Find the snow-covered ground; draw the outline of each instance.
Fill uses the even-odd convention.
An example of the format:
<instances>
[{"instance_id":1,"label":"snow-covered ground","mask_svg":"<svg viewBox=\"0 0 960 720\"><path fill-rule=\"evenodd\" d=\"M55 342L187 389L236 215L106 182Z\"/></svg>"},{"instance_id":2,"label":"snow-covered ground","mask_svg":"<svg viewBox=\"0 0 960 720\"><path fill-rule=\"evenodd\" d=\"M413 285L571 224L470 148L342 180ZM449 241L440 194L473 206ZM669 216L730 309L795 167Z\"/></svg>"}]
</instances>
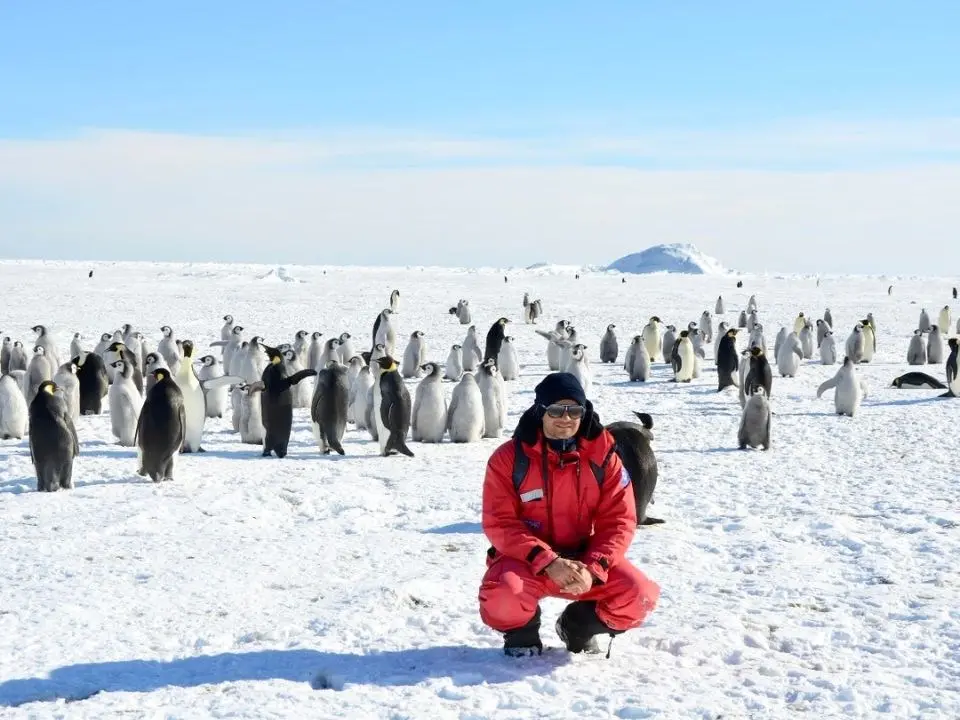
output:
<instances>
[{"instance_id":1,"label":"snow-covered ground","mask_svg":"<svg viewBox=\"0 0 960 720\"><path fill-rule=\"evenodd\" d=\"M182 456L175 482L156 485L136 475L135 451L114 445L107 415L80 418L74 491L37 494L26 440L0 443L0 718L607 718L960 718L960 513L957 509L960 401L936 398L940 391L890 389L892 377L915 368L943 379L943 365L909 368L904 357L922 305L933 317L950 299L950 282L877 278L804 279L745 277L742 291L730 277L580 275L511 272L508 284L498 270L385 269L6 262L0 265L0 333L30 341L32 324L47 323L63 350L77 330L91 349L101 333L131 321L156 343L164 324L203 347L218 337L224 313L269 342L291 341L296 330L351 331L361 346L393 287L400 289L401 348L412 330L424 329L431 358L441 361L466 330L446 311L460 298L469 298L481 338L500 314L510 317L523 364L520 380L509 383L509 433L546 370L545 341L521 321L522 292L543 300L545 330L562 317L574 322L593 357L595 402L604 420L629 419L634 409L652 412L661 477L651 512L667 524L639 529L628 556L663 587L660 604L643 627L616 638L610 660L555 652L536 659L506 659L499 635L481 625L476 600L487 545L479 526L483 470L497 439L470 445L410 445L417 457L379 458L368 434L349 429L344 458L319 456L302 410L297 410L291 452L287 459L261 458L259 447L240 444L227 419L207 422L206 454ZM710 344L703 375L688 386L668 383L669 367L659 362L649 383L627 383L622 352L652 314L681 327L713 306L722 292L731 323L754 292L771 349L778 328L803 312L819 317L831 307L840 346L854 323L872 310L879 327L877 359L860 368L871 393L854 419L834 415L831 392L815 400L816 386L838 369L806 360L796 379L773 379L773 446L769 452L736 450L740 409L735 394L718 394ZM610 321L617 324L622 355L614 366L598 363L599 336ZM543 636L552 646L561 600L544 601Z\"/></svg>"}]
</instances>

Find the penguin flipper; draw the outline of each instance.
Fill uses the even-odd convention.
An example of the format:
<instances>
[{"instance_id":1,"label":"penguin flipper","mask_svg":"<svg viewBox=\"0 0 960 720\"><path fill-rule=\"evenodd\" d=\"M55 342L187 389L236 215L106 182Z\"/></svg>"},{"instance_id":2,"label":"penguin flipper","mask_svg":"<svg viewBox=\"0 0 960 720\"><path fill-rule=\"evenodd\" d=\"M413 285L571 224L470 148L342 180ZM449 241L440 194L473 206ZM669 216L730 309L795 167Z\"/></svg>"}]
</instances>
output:
<instances>
[{"instance_id":1,"label":"penguin flipper","mask_svg":"<svg viewBox=\"0 0 960 720\"><path fill-rule=\"evenodd\" d=\"M220 340L222 341L215 341L211 342L209 346L212 347L223 347L229 344L228 343L224 341Z\"/></svg>"},{"instance_id":2,"label":"penguin flipper","mask_svg":"<svg viewBox=\"0 0 960 720\"><path fill-rule=\"evenodd\" d=\"M226 386L244 383L244 380L242 377L234 375L224 375L222 376L202 381L200 383L204 391L207 391Z\"/></svg>"},{"instance_id":3,"label":"penguin flipper","mask_svg":"<svg viewBox=\"0 0 960 720\"><path fill-rule=\"evenodd\" d=\"M308 368L297 372L282 379L286 389L297 384L308 377L315 376L318 374L316 370L311 368Z\"/></svg>"}]
</instances>

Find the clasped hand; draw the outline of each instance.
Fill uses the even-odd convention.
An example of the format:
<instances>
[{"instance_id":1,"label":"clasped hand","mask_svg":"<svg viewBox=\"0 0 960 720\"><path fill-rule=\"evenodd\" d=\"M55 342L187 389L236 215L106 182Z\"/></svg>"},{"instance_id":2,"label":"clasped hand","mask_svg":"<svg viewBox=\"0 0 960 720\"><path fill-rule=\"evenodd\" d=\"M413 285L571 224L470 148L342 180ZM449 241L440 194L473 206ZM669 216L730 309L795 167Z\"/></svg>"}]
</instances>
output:
<instances>
[{"instance_id":1,"label":"clasped hand","mask_svg":"<svg viewBox=\"0 0 960 720\"><path fill-rule=\"evenodd\" d=\"M550 579L566 593L573 595L579 595L590 590L593 583L593 578L585 564L579 561L560 557L554 560L546 567L545 572Z\"/></svg>"}]
</instances>

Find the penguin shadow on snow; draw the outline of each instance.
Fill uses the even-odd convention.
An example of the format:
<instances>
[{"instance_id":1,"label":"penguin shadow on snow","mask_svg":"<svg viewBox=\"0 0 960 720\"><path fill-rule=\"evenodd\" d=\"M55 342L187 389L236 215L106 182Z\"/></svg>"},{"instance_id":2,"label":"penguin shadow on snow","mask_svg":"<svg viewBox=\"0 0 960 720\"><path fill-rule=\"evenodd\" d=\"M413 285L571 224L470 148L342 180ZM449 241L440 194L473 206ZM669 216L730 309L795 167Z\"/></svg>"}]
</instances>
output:
<instances>
[{"instance_id":1,"label":"penguin shadow on snow","mask_svg":"<svg viewBox=\"0 0 960 720\"><path fill-rule=\"evenodd\" d=\"M482 527L481 523L464 521L428 529L421 531L425 534L477 534L482 533Z\"/></svg>"},{"instance_id":2,"label":"penguin shadow on snow","mask_svg":"<svg viewBox=\"0 0 960 720\"><path fill-rule=\"evenodd\" d=\"M147 693L170 687L187 688L242 682L283 680L303 683L318 691L340 691L351 685L390 687L414 686L431 679L450 678L456 686L512 683L534 676L546 676L572 661L567 653L546 654L523 663L512 662L499 647L474 647L458 645L392 650L358 654L321 651L301 648L201 655L167 661L139 659L68 665L54 669L45 677L11 679L0 684L0 707L15 707L33 702L80 701L105 692Z\"/></svg>"}]
</instances>

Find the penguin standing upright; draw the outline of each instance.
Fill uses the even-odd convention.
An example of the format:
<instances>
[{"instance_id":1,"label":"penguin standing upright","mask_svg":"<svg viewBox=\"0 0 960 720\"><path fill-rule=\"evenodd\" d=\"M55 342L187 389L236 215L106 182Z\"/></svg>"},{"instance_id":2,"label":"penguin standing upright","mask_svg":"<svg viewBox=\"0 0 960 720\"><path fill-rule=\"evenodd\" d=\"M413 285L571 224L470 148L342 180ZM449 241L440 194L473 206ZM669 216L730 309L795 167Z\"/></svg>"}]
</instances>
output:
<instances>
[{"instance_id":1,"label":"penguin standing upright","mask_svg":"<svg viewBox=\"0 0 960 720\"><path fill-rule=\"evenodd\" d=\"M57 388L57 392L64 400L71 420L75 422L80 418L80 397L79 382L76 375L77 367L72 361L68 361L59 367L52 378Z\"/></svg>"},{"instance_id":2,"label":"penguin standing upright","mask_svg":"<svg viewBox=\"0 0 960 720\"><path fill-rule=\"evenodd\" d=\"M693 379L695 356L693 344L689 337L689 330L682 330L676 342L671 356L672 366L674 373L674 378L676 382L689 382Z\"/></svg>"},{"instance_id":3,"label":"penguin standing upright","mask_svg":"<svg viewBox=\"0 0 960 720\"><path fill-rule=\"evenodd\" d=\"M948 343L950 353L946 361L945 366L947 392L939 397L960 397L960 374L958 374L958 348L960 348L960 340L957 338L949 338Z\"/></svg>"},{"instance_id":4,"label":"penguin standing upright","mask_svg":"<svg viewBox=\"0 0 960 720\"><path fill-rule=\"evenodd\" d=\"M206 418L222 418L226 410L229 388L225 386L207 389L206 382L224 376L223 366L220 360L212 355L206 355L199 359L202 364L198 374L198 378L201 384L204 385L206 414Z\"/></svg>"},{"instance_id":5,"label":"penguin standing upright","mask_svg":"<svg viewBox=\"0 0 960 720\"><path fill-rule=\"evenodd\" d=\"M0 439L6 440L11 438L22 439L27 431L29 409L22 391L20 384L13 375L3 374L0 378Z\"/></svg>"},{"instance_id":6,"label":"penguin standing upright","mask_svg":"<svg viewBox=\"0 0 960 720\"><path fill-rule=\"evenodd\" d=\"M308 377L317 375L317 371L312 368L304 369L290 376L286 375L282 354L278 348L262 345L268 357L269 363L262 373L261 379L250 385L250 391L260 391L260 403L264 433L262 457L274 453L280 458L286 457L292 426L293 406L291 387Z\"/></svg>"},{"instance_id":7,"label":"penguin standing upright","mask_svg":"<svg viewBox=\"0 0 960 720\"><path fill-rule=\"evenodd\" d=\"M41 384L29 407L29 447L38 482L37 488L41 493L73 488L72 474L74 458L79 455L79 442L74 424L69 415L64 400L56 394L57 386L52 380L44 380Z\"/></svg>"},{"instance_id":8,"label":"penguin standing upright","mask_svg":"<svg viewBox=\"0 0 960 720\"><path fill-rule=\"evenodd\" d=\"M133 447L136 443L136 431L139 414L144 400L137 391L132 379L133 367L121 359L116 362L116 371L114 383L109 387L108 394L109 411L112 431L120 446Z\"/></svg>"},{"instance_id":9,"label":"penguin standing upright","mask_svg":"<svg viewBox=\"0 0 960 720\"><path fill-rule=\"evenodd\" d=\"M503 340L497 360L497 365L502 377L504 381L512 381L517 380L519 373L519 361L513 336L505 336Z\"/></svg>"},{"instance_id":10,"label":"penguin standing upright","mask_svg":"<svg viewBox=\"0 0 960 720\"><path fill-rule=\"evenodd\" d=\"M491 360L497 361L505 333L505 325L509 323L509 319L505 317L500 317L491 327L486 335L484 355L482 361Z\"/></svg>"},{"instance_id":11,"label":"penguin standing upright","mask_svg":"<svg viewBox=\"0 0 960 720\"><path fill-rule=\"evenodd\" d=\"M446 430L446 426L448 405L441 381L440 366L435 363L429 362L424 365L425 377L419 384L416 390L411 419L412 440L420 442L433 443L441 442Z\"/></svg>"},{"instance_id":12,"label":"penguin standing upright","mask_svg":"<svg viewBox=\"0 0 960 720\"><path fill-rule=\"evenodd\" d=\"M205 452L201 445L204 424L206 417L206 407L203 387L200 382L193 365L193 353L194 347L192 341L183 340L183 358L179 362L178 368L173 377L181 392L185 418L184 439L182 449L183 453L198 452Z\"/></svg>"},{"instance_id":13,"label":"penguin standing upright","mask_svg":"<svg viewBox=\"0 0 960 720\"><path fill-rule=\"evenodd\" d=\"M72 362L77 366L77 376L80 398L79 403L80 415L101 414L103 396L107 395L110 385L108 376L102 357L95 353L82 352L81 354L73 358Z\"/></svg>"},{"instance_id":14,"label":"penguin standing upright","mask_svg":"<svg viewBox=\"0 0 960 720\"><path fill-rule=\"evenodd\" d=\"M313 434L321 452L327 455L332 449L341 456L345 454L342 444L348 418L349 389L346 366L336 360L332 360L328 365L317 373L316 381L311 403L311 425Z\"/></svg>"},{"instance_id":15,"label":"penguin standing upright","mask_svg":"<svg viewBox=\"0 0 960 720\"><path fill-rule=\"evenodd\" d=\"M736 340L737 328L730 328L720 340L716 361L718 377L718 392L729 386L736 386L737 382L734 376L739 367L739 358L736 346Z\"/></svg>"},{"instance_id":16,"label":"penguin standing upright","mask_svg":"<svg viewBox=\"0 0 960 720\"><path fill-rule=\"evenodd\" d=\"M615 332L616 325L612 323L607 326L606 331L600 341L599 354L602 363L612 363L616 362L619 350L617 338Z\"/></svg>"},{"instance_id":17,"label":"penguin standing upright","mask_svg":"<svg viewBox=\"0 0 960 720\"><path fill-rule=\"evenodd\" d=\"M153 481L172 480L176 457L184 444L186 432L186 421L183 394L167 368L158 368L152 373L156 381L146 395L137 421L136 438L140 466L137 474L149 476Z\"/></svg>"},{"instance_id":18,"label":"penguin standing upright","mask_svg":"<svg viewBox=\"0 0 960 720\"><path fill-rule=\"evenodd\" d=\"M745 383L746 395L751 395L756 387L762 387L768 400L771 396L773 378L772 371L766 356L762 349L758 347L750 348L750 364Z\"/></svg>"},{"instance_id":19,"label":"penguin standing upright","mask_svg":"<svg viewBox=\"0 0 960 720\"><path fill-rule=\"evenodd\" d=\"M397 363L390 355L377 359L381 372L374 386L374 401L373 406L374 422L376 423L381 456L387 456L396 452L412 457L413 453L407 446L405 440L411 421L412 411L410 395L399 374Z\"/></svg>"}]
</instances>

